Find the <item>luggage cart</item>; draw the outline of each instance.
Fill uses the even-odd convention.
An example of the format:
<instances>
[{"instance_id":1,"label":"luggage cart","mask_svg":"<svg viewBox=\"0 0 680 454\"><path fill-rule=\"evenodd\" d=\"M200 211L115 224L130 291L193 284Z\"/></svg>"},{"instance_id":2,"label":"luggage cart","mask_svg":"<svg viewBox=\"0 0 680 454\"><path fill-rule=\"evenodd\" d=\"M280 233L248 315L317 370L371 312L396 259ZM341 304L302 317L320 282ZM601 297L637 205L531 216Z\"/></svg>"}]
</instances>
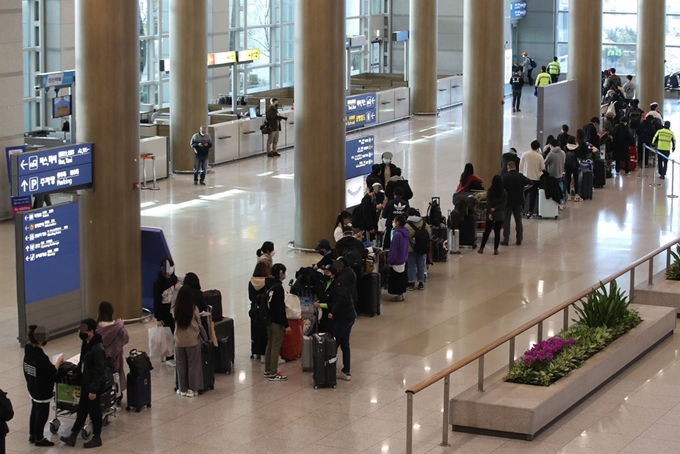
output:
<instances>
[{"instance_id":1,"label":"luggage cart","mask_svg":"<svg viewBox=\"0 0 680 454\"><path fill-rule=\"evenodd\" d=\"M54 398L54 406L55 416L49 423L50 433L57 434L61 425L60 417L72 417L77 414L81 391L80 386L66 383L57 383ZM116 382L112 386L102 393L101 399L102 417L102 426L108 426L111 419L116 417L118 392ZM89 420L80 432L83 439L88 439L92 433L91 423Z\"/></svg>"}]
</instances>

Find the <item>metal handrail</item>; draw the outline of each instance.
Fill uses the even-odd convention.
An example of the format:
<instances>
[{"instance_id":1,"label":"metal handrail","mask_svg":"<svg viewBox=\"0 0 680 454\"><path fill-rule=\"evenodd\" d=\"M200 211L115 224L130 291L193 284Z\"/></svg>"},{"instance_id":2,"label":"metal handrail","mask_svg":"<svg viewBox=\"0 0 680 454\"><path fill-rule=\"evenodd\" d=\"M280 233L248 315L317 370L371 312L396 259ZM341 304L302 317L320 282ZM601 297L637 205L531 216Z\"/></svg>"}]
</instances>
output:
<instances>
[{"instance_id":1,"label":"metal handrail","mask_svg":"<svg viewBox=\"0 0 680 454\"><path fill-rule=\"evenodd\" d=\"M478 372L478 388L479 392L484 392L484 359L485 355L506 343L509 343L509 361L508 368L511 369L515 361L515 343L516 337L537 326L538 330L538 342L543 341L543 323L549 318L563 311L563 329L569 329L569 309L573 304L586 297L593 291L599 288L599 284L587 288L575 296L571 297L555 307L538 316L507 334L492 342L427 379L411 387L405 391L407 395L407 423L406 454L412 454L413 442L413 404L415 395L444 379L444 389L442 435L442 446L448 446L450 375L476 361L479 361ZM633 299L635 292L635 271L637 267L648 262L648 284L652 285L654 281L654 259L666 250L666 267L670 266L671 256L670 252L672 247L680 243L680 237L658 248L632 263L624 269L609 276L600 282L606 286L625 274L630 273L630 280L629 299Z\"/></svg>"}]
</instances>

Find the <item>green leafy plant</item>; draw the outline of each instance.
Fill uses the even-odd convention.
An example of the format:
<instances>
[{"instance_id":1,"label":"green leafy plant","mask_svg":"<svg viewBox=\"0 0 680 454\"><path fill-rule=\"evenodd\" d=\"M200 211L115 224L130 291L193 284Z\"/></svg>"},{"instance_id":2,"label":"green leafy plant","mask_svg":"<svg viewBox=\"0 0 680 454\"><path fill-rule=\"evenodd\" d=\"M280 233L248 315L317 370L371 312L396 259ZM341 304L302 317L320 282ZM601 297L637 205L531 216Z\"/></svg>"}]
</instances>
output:
<instances>
[{"instance_id":1,"label":"green leafy plant","mask_svg":"<svg viewBox=\"0 0 680 454\"><path fill-rule=\"evenodd\" d=\"M666 278L670 280L680 280L680 245L678 245L675 252L669 249L669 251L673 259L673 261L666 271Z\"/></svg>"},{"instance_id":2,"label":"green leafy plant","mask_svg":"<svg viewBox=\"0 0 680 454\"><path fill-rule=\"evenodd\" d=\"M625 319L630 303L623 290L620 290L615 280L611 285L611 289L609 292L605 285L600 282L600 287L589 294L586 300L580 300L582 308L575 304L573 306L579 318L576 322L584 324L590 327L612 327L621 324Z\"/></svg>"}]
</instances>

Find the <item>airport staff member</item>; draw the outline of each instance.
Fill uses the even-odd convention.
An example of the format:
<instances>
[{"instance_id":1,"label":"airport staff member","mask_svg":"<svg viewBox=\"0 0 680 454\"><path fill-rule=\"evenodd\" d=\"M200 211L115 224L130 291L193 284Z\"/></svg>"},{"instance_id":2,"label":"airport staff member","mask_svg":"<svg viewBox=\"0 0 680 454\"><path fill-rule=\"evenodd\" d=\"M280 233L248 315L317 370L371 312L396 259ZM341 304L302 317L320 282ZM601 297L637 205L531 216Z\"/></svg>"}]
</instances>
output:
<instances>
[{"instance_id":1,"label":"airport staff member","mask_svg":"<svg viewBox=\"0 0 680 454\"><path fill-rule=\"evenodd\" d=\"M676 147L676 143L674 135L670 129L671 123L667 120L664 124L663 128L656 132L652 142L662 156L659 157L658 164L658 171L661 179L665 179L665 175L667 170L668 157L670 154L672 148L673 153Z\"/></svg>"},{"instance_id":2,"label":"airport staff member","mask_svg":"<svg viewBox=\"0 0 680 454\"><path fill-rule=\"evenodd\" d=\"M270 106L266 112L266 120L268 127L267 152L267 157L277 157L281 155L277 151L277 146L279 137L279 133L281 129L280 120L287 120L287 117L279 115L278 108L278 98L272 98Z\"/></svg>"},{"instance_id":3,"label":"airport staff member","mask_svg":"<svg viewBox=\"0 0 680 454\"><path fill-rule=\"evenodd\" d=\"M552 63L551 61L547 66L547 70L551 78L551 82L556 84L561 73L561 66L559 62L558 61L558 57L554 56Z\"/></svg>"},{"instance_id":4,"label":"airport staff member","mask_svg":"<svg viewBox=\"0 0 680 454\"><path fill-rule=\"evenodd\" d=\"M545 86L549 85L552 81L551 77L547 72L546 66L541 66L541 73L538 74L535 81L535 88L534 95L538 97L538 87Z\"/></svg>"}]
</instances>

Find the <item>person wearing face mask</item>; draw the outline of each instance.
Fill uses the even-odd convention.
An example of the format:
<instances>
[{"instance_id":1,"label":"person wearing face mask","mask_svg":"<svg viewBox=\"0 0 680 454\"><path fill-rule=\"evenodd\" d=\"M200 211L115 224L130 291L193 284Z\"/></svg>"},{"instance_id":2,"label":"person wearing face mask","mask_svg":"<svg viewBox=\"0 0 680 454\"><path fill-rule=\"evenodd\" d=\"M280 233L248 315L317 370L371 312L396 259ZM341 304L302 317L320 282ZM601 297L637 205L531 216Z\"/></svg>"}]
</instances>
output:
<instances>
[{"instance_id":1,"label":"person wearing face mask","mask_svg":"<svg viewBox=\"0 0 680 454\"><path fill-rule=\"evenodd\" d=\"M278 109L278 98L272 98L270 106L266 111L266 119L268 130L267 148L266 149L268 157L277 157L281 155L277 151L277 146L281 129L280 122L282 120L287 120L287 117L280 115Z\"/></svg>"},{"instance_id":2,"label":"person wearing face mask","mask_svg":"<svg viewBox=\"0 0 680 454\"><path fill-rule=\"evenodd\" d=\"M351 220L352 214L347 211L342 211L338 216L336 220L334 232L333 237L334 235L334 241L337 242L343 237L343 231L345 226L352 227Z\"/></svg>"},{"instance_id":3,"label":"person wearing face mask","mask_svg":"<svg viewBox=\"0 0 680 454\"><path fill-rule=\"evenodd\" d=\"M392 176L396 174L397 165L393 164L392 165L393 155L391 152L384 152L381 157L382 160L380 178L381 176L381 184L383 188L387 186L387 184Z\"/></svg>"},{"instance_id":4,"label":"person wearing face mask","mask_svg":"<svg viewBox=\"0 0 680 454\"><path fill-rule=\"evenodd\" d=\"M53 442L44 437L44 429L48 419L58 369L63 361L63 357L61 355L54 366L43 350L49 337L49 331L43 326L30 325L28 335L30 343L26 344L23 368L28 390L32 403L29 430L29 441L39 447L47 447L54 446Z\"/></svg>"},{"instance_id":5,"label":"person wearing face mask","mask_svg":"<svg viewBox=\"0 0 680 454\"><path fill-rule=\"evenodd\" d=\"M321 239L315 249L322 257L313 267L316 270L322 270L327 265L332 264L335 259L337 258L336 255L331 247L329 240L325 239Z\"/></svg>"},{"instance_id":6,"label":"person wearing face mask","mask_svg":"<svg viewBox=\"0 0 680 454\"><path fill-rule=\"evenodd\" d=\"M86 422L88 415L93 427L93 438L88 442L84 443L83 448L93 448L102 446L101 434L102 424L101 393L105 390L108 381L107 372L107 360L101 336L97 332L97 322L89 317L81 322L79 336L82 341L80 360L78 367L82 377L80 398L76 420L71 430L71 434L60 438L67 446L74 447L78 437Z\"/></svg>"},{"instance_id":7,"label":"person wearing face mask","mask_svg":"<svg viewBox=\"0 0 680 454\"><path fill-rule=\"evenodd\" d=\"M154 315L157 321L163 326L170 327L173 333L175 328L175 321L172 314L172 299L167 297L173 292L168 291L175 287L178 282L178 278L175 274L175 268L173 260L170 258L161 259L160 266L160 270L157 278L153 285L154 311ZM172 367L175 365L174 359L174 355L165 358L166 364Z\"/></svg>"},{"instance_id":8,"label":"person wearing face mask","mask_svg":"<svg viewBox=\"0 0 680 454\"><path fill-rule=\"evenodd\" d=\"M199 184L199 170L200 172L200 185L205 185L205 180L208 162L209 152L213 145L212 139L207 132L207 127L203 125L199 127L199 132L193 135L191 141L191 146L194 150L195 154L194 175L194 185Z\"/></svg>"},{"instance_id":9,"label":"person wearing face mask","mask_svg":"<svg viewBox=\"0 0 680 454\"><path fill-rule=\"evenodd\" d=\"M267 264L271 271L273 264L273 258L275 254L274 243L269 241L265 241L260 248L256 252L257 258L258 256L257 262L263 262Z\"/></svg>"},{"instance_id":10,"label":"person wearing face mask","mask_svg":"<svg viewBox=\"0 0 680 454\"><path fill-rule=\"evenodd\" d=\"M278 371L278 364L279 354L283 341L284 333L290 331L286 314L285 299L285 292L282 284L286 279L286 268L284 264L277 263L272 266L271 271L272 277L268 277L265 282L267 290L267 297L269 308L270 325L267 328L267 345L265 353L265 368L264 377L271 381L287 381L288 377Z\"/></svg>"}]
</instances>

